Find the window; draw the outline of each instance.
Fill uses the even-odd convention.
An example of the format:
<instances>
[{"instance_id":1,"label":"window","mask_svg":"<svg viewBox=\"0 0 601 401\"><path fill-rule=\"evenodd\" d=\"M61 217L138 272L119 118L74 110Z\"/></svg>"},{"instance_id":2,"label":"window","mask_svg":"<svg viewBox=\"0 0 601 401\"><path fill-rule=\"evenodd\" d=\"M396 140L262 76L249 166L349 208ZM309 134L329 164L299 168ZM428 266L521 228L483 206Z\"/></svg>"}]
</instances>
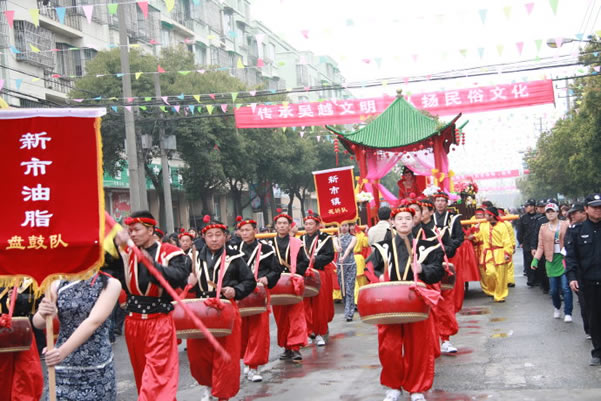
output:
<instances>
[{"instance_id":1,"label":"window","mask_svg":"<svg viewBox=\"0 0 601 401\"><path fill-rule=\"evenodd\" d=\"M308 67L305 65L301 64L297 64L296 69L297 79L297 83L295 83L299 86L309 86L310 81L309 80L308 71Z\"/></svg>"},{"instance_id":2,"label":"window","mask_svg":"<svg viewBox=\"0 0 601 401\"><path fill-rule=\"evenodd\" d=\"M171 42L170 34L171 36L170 30L163 28L161 31L161 45L164 46L169 46Z\"/></svg>"},{"instance_id":3,"label":"window","mask_svg":"<svg viewBox=\"0 0 601 401\"><path fill-rule=\"evenodd\" d=\"M54 34L50 31L26 21L19 20L14 22L14 27L15 47L22 53L17 53L16 57L18 61L27 62L31 64L51 69L54 68L54 55L46 50L54 48ZM41 50L47 51L35 52L31 51L30 44Z\"/></svg>"},{"instance_id":4,"label":"window","mask_svg":"<svg viewBox=\"0 0 601 401\"><path fill-rule=\"evenodd\" d=\"M220 34L223 34L222 23L223 25L220 6L211 1L209 2L205 2L206 8L206 13L207 23L210 27L214 31Z\"/></svg>"},{"instance_id":5,"label":"window","mask_svg":"<svg viewBox=\"0 0 601 401\"><path fill-rule=\"evenodd\" d=\"M195 54L195 60L196 64L201 65L206 65L207 63L207 54L206 47L202 45L196 44L195 47L194 56Z\"/></svg>"},{"instance_id":6,"label":"window","mask_svg":"<svg viewBox=\"0 0 601 401\"><path fill-rule=\"evenodd\" d=\"M231 13L225 13L224 11L224 23L225 33L230 36L230 32L234 32L235 27L234 29L233 14Z\"/></svg>"},{"instance_id":7,"label":"window","mask_svg":"<svg viewBox=\"0 0 601 401\"><path fill-rule=\"evenodd\" d=\"M8 27L9 29L8 24L6 20L6 18L0 18L0 49L3 49L9 46ZM0 0L0 13L2 13L7 10L6 9L6 1L4 0Z\"/></svg>"}]
</instances>

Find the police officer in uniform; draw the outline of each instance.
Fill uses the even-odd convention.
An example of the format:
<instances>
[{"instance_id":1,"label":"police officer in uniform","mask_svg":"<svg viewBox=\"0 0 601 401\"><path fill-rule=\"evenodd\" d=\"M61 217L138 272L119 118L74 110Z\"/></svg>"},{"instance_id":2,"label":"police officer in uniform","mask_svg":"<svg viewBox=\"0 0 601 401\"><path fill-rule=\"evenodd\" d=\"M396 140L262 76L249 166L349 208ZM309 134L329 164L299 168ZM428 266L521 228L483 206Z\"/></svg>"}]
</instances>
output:
<instances>
[{"instance_id":1,"label":"police officer in uniform","mask_svg":"<svg viewBox=\"0 0 601 401\"><path fill-rule=\"evenodd\" d=\"M601 194L597 193L588 196L585 200L586 204L585 208L588 218L583 222L573 227L565 245L567 254L566 259L566 273L572 290L576 292L581 291L587 305L588 321L593 347L590 364L592 366L601 366Z\"/></svg>"},{"instance_id":2,"label":"police officer in uniform","mask_svg":"<svg viewBox=\"0 0 601 401\"><path fill-rule=\"evenodd\" d=\"M525 212L518 221L517 228L517 235L519 246L523 248L524 273L527 277L527 285L530 287L534 286L536 281L535 271L529 268L531 264L533 256L532 253L531 244L533 240L534 231L536 227L536 221L537 215L535 211L536 202L534 199L530 199L525 202L524 207Z\"/></svg>"}]
</instances>

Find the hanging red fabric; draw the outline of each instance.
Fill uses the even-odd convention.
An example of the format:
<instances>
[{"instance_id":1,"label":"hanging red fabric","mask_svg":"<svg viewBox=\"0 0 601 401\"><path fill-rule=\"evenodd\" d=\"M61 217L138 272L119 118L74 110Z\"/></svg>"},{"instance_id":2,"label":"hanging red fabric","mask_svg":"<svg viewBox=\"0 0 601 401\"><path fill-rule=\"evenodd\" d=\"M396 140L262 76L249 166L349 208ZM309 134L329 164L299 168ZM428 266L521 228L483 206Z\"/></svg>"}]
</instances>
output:
<instances>
[{"instance_id":1,"label":"hanging red fabric","mask_svg":"<svg viewBox=\"0 0 601 401\"><path fill-rule=\"evenodd\" d=\"M11 328L12 324L12 318L14 311L14 307L16 302L16 298L18 294L18 284L15 284L15 285L11 294L9 309L9 310L8 314L2 314L0 317L0 327L9 328Z\"/></svg>"}]
</instances>

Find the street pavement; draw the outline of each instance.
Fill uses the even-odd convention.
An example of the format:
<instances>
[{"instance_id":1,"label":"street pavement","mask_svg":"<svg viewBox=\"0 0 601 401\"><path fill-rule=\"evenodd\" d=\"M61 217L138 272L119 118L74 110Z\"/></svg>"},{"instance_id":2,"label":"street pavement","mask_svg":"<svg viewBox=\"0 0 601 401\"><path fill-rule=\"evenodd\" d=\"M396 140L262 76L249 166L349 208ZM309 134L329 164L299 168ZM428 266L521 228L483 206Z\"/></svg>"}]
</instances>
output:
<instances>
[{"instance_id":1,"label":"street pavement","mask_svg":"<svg viewBox=\"0 0 601 401\"><path fill-rule=\"evenodd\" d=\"M522 257L519 249L514 258L516 267L516 288L511 288L506 303L496 303L482 293L477 283L470 283L463 309L457 316L460 327L459 333L451 339L460 351L450 356L441 356L436 362L436 374L433 388L426 395L427 400L587 400L601 401L601 367L589 367L591 342L585 339L576 296L572 323L564 323L562 319L552 319L553 309L549 295L544 295L539 288L528 288L522 274ZM304 358L301 363L282 362L276 359L281 351L275 344L275 324L272 319L270 362L261 370L265 381L253 384L242 379L240 392L234 399L239 401L312 400L377 401L384 399L385 389L379 383L380 368L377 351L376 327L362 323L357 316L350 324L344 321L341 305L337 304L337 313L330 327L330 337L327 347L308 346L301 351ZM135 385L123 337L119 337L114 347L118 385L118 400L136 400ZM180 348L179 401L196 401L200 398L198 386L190 374L183 343Z\"/></svg>"}]
</instances>

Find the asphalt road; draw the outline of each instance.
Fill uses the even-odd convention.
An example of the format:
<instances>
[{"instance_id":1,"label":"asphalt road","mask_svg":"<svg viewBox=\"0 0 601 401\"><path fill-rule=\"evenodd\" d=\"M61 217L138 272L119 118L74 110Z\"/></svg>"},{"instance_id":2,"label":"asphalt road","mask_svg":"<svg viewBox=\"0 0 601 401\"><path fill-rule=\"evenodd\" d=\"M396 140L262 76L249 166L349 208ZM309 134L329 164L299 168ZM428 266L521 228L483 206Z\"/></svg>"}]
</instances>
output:
<instances>
[{"instance_id":1,"label":"asphalt road","mask_svg":"<svg viewBox=\"0 0 601 401\"><path fill-rule=\"evenodd\" d=\"M522 275L521 252L515 254L516 274L516 287L511 289L507 302L498 305L482 293L477 283L471 283L462 312L457 316L461 331L451 340L460 350L454 356L442 356L437 360L434 387L425 396L429 400L601 400L601 368L588 366L591 344L584 336L578 303L575 297L574 322L569 324L552 317L553 309L550 298L538 288L528 289ZM360 322L358 318L350 324L344 321L341 305L337 305L337 314L330 326L331 335L327 346L322 348L310 346L302 350L304 357L302 363L282 362L276 359L281 351L274 344L275 327L272 319L272 339L271 362L263 368L264 383L242 381L241 390L234 400L317 400L374 401L383 399L385 390L379 383L380 368L377 353L377 340L375 327ZM119 337L114 347L117 372L119 400L136 400L136 390L123 338ZM182 344L180 348L180 380L178 401L197 401L199 397L198 387L189 372L187 357Z\"/></svg>"}]
</instances>

